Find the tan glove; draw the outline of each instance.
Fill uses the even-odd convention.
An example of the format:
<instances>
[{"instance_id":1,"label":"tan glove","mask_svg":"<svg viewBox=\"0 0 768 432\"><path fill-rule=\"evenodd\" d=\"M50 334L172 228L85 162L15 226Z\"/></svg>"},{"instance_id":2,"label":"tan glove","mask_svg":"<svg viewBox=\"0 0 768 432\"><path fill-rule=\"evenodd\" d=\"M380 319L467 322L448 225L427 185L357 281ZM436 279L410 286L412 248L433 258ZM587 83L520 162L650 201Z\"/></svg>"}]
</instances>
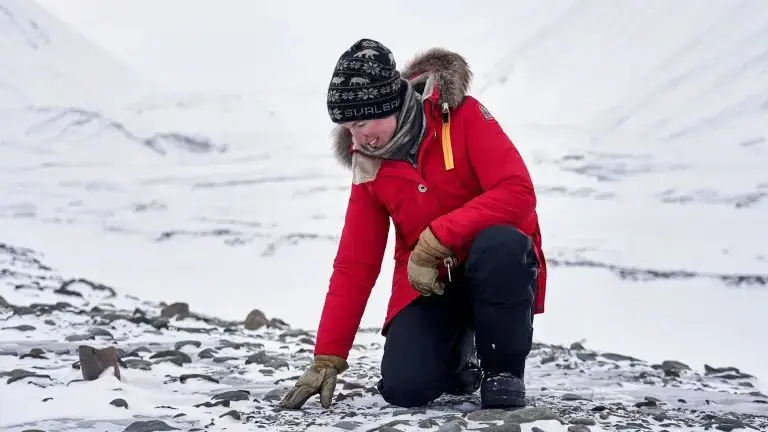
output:
<instances>
[{"instance_id":1,"label":"tan glove","mask_svg":"<svg viewBox=\"0 0 768 432\"><path fill-rule=\"evenodd\" d=\"M444 291L444 285L438 278L439 272L438 268L444 259L451 256L452 252L440 243L428 227L422 232L416 245L411 253L407 267L408 279L411 285L424 296L429 296L433 294L441 295Z\"/></svg>"},{"instance_id":2,"label":"tan glove","mask_svg":"<svg viewBox=\"0 0 768 432\"><path fill-rule=\"evenodd\" d=\"M320 355L316 355L313 364L302 375L297 381L294 386L283 398L280 402L279 406L290 409L300 409L312 395L319 394L321 405L326 409L330 407L335 389L337 379L337 375L348 369L348 364L346 360L336 356Z\"/></svg>"},{"instance_id":3,"label":"tan glove","mask_svg":"<svg viewBox=\"0 0 768 432\"><path fill-rule=\"evenodd\" d=\"M409 260L407 268L409 282L414 289L424 296L431 296L432 294L443 295L445 287L443 283L438 279L439 273L437 267L419 265L412 260Z\"/></svg>"}]
</instances>

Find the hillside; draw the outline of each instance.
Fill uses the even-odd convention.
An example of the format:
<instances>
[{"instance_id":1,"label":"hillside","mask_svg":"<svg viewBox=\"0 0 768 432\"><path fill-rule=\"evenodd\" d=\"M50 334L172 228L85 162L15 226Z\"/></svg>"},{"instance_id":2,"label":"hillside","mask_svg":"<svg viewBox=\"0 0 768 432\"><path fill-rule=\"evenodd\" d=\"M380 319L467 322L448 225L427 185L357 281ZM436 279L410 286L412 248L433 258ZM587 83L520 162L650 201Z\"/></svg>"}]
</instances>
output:
<instances>
[{"instance_id":1,"label":"hillside","mask_svg":"<svg viewBox=\"0 0 768 432\"><path fill-rule=\"evenodd\" d=\"M106 103L130 96L135 97L136 93L148 89L140 76L113 58L106 52L30 0L4 0L0 6L0 55L4 65L0 78L0 108L31 106L64 105L100 107Z\"/></svg>"}]
</instances>

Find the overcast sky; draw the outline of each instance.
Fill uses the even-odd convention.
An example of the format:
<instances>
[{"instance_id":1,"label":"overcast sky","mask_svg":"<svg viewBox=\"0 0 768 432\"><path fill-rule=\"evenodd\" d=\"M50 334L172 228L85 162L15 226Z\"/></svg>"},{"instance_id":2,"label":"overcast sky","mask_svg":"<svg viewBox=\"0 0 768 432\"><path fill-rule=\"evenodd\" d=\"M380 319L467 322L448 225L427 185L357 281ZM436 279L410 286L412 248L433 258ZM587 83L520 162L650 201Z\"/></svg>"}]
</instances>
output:
<instances>
[{"instance_id":1,"label":"overcast sky","mask_svg":"<svg viewBox=\"0 0 768 432\"><path fill-rule=\"evenodd\" d=\"M326 86L337 57L353 42L363 36L378 39L392 49L400 65L416 51L438 44L470 54L477 71L487 59L498 57L499 44L504 44L503 38L496 37L504 30L504 14L511 14L508 2L497 11L474 7L459 0L442 0L433 4L399 0L363 4L357 0L326 2L303 1L215 0L37 0L35 1L111 52L120 60L167 88L227 91L258 90L288 91Z\"/></svg>"}]
</instances>

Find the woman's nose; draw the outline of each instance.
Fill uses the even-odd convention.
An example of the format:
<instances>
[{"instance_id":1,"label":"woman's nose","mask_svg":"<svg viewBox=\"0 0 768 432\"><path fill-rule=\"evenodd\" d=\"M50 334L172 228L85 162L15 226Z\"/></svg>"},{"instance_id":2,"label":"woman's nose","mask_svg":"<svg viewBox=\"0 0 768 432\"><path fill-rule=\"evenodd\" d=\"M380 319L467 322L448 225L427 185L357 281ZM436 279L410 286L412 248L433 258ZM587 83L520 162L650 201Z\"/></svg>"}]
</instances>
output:
<instances>
[{"instance_id":1,"label":"woman's nose","mask_svg":"<svg viewBox=\"0 0 768 432\"><path fill-rule=\"evenodd\" d=\"M356 144L359 145L359 144L367 142L367 137L364 133L358 132L354 132L352 133L353 137L353 141L355 145Z\"/></svg>"}]
</instances>

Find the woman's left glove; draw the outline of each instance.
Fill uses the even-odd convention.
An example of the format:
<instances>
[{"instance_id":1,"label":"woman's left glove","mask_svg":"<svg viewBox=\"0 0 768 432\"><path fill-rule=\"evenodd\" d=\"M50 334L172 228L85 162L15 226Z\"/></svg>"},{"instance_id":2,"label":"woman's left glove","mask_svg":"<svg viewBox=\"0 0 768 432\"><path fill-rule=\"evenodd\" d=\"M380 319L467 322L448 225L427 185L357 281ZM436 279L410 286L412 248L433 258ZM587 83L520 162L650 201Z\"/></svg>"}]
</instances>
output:
<instances>
[{"instance_id":1,"label":"woman's left glove","mask_svg":"<svg viewBox=\"0 0 768 432\"><path fill-rule=\"evenodd\" d=\"M284 395L283 399L278 404L283 408L294 409L300 409L311 396L319 395L321 404L326 409L330 407L332 402L338 375L347 370L349 366L347 361L337 356L329 355L316 355L313 363L302 375L297 381L292 389Z\"/></svg>"},{"instance_id":2,"label":"woman's left glove","mask_svg":"<svg viewBox=\"0 0 768 432\"><path fill-rule=\"evenodd\" d=\"M428 227L422 232L416 245L411 253L407 267L408 279L411 285L424 296L435 294L441 295L444 291L444 284L438 279L439 271L439 266L444 260L452 255L451 251L440 243Z\"/></svg>"}]
</instances>

